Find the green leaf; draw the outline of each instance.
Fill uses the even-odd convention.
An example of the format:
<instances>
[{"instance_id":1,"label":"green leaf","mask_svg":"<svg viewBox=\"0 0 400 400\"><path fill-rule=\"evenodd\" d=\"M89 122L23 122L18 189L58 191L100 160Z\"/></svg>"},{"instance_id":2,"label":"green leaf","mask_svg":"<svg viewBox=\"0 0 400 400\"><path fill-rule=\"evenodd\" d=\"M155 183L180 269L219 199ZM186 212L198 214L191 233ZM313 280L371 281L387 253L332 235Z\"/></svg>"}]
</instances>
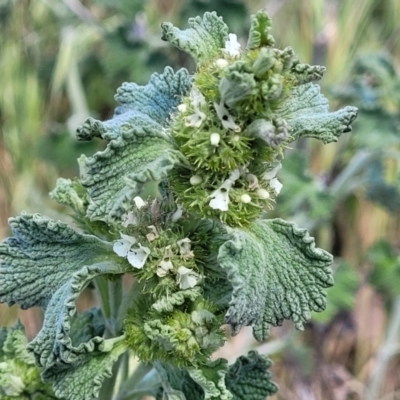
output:
<instances>
[{"instance_id":1,"label":"green leaf","mask_svg":"<svg viewBox=\"0 0 400 400\"><path fill-rule=\"evenodd\" d=\"M131 269L125 259L117 256L112 249L112 244L103 241L94 236L77 233L67 225L39 215L23 214L10 220L10 225L15 236L7 239L0 245L1 270L0 275L0 302L6 302L10 305L17 303L23 308L41 306L46 308L44 323L40 332L27 348L33 353L39 366L48 367L60 360L69 364L82 354L88 353L102 344L103 338L96 337L75 347L70 337L71 319L76 312L75 301L90 280L101 274L121 274Z\"/></svg>"},{"instance_id":2,"label":"green leaf","mask_svg":"<svg viewBox=\"0 0 400 400\"><path fill-rule=\"evenodd\" d=\"M278 390L277 385L271 381L272 375L269 370L272 364L270 360L266 356L260 355L255 351L250 351L247 356L242 356L238 358L234 364L229 367L229 370L226 376L226 386L233 395L233 400L265 400L267 396L273 396Z\"/></svg>"},{"instance_id":3,"label":"green leaf","mask_svg":"<svg viewBox=\"0 0 400 400\"><path fill-rule=\"evenodd\" d=\"M228 37L228 27L223 21L222 17L218 17L215 12L206 12L203 17L190 18L188 22L190 28L184 30L174 27L172 23L165 23L161 24L162 32L162 39L169 42L178 48L188 53L199 63L204 63L220 54L222 49L225 47L225 43Z\"/></svg>"},{"instance_id":4,"label":"green leaf","mask_svg":"<svg viewBox=\"0 0 400 400\"><path fill-rule=\"evenodd\" d=\"M296 328L303 329L303 323L309 321L311 316L311 311L321 311L325 309L326 303L326 295L324 289L334 284L330 268L332 261L332 256L324 250L315 247L314 239L308 235L306 230L297 228L295 224L278 219L256 221L250 224L247 230L237 229L232 229L232 238L220 247L218 258L221 267L226 270L233 287L232 297L225 321L231 325L235 335L241 327L251 325L256 339L260 341L267 338L270 326L277 326L282 324L284 319L291 319L295 324Z\"/></svg>"},{"instance_id":5,"label":"green leaf","mask_svg":"<svg viewBox=\"0 0 400 400\"><path fill-rule=\"evenodd\" d=\"M214 361L206 363L197 368L192 367L184 369L174 367L166 363L157 363L156 367L161 379L162 387L157 395L157 400L160 400L165 398L169 399L190 400L232 400L232 395L227 389L225 385L225 376L228 370L227 360L219 359ZM172 394L178 397L171 397Z\"/></svg>"},{"instance_id":6,"label":"green leaf","mask_svg":"<svg viewBox=\"0 0 400 400\"><path fill-rule=\"evenodd\" d=\"M59 178L57 181L56 186L50 194L51 198L52 198L59 203L70 207L76 212L81 215L85 215L86 211L87 202L86 195L82 186L78 181L72 181L69 179Z\"/></svg>"},{"instance_id":7,"label":"green leaf","mask_svg":"<svg viewBox=\"0 0 400 400\"><path fill-rule=\"evenodd\" d=\"M82 343L88 342L92 338L96 336L103 336L105 329L105 324L104 317L99 307L95 307L82 313L81 315L75 314L71 320L71 324L70 335L72 343L76 345Z\"/></svg>"},{"instance_id":8,"label":"green leaf","mask_svg":"<svg viewBox=\"0 0 400 400\"><path fill-rule=\"evenodd\" d=\"M44 371L42 375L44 382L53 382L54 391L58 398L64 398L70 400L74 400L91 399L98 396L100 389L105 378L111 377L112 373L112 367L114 363L122 353L126 351L126 346L124 343L124 336L106 340L98 347L98 351L90 352L81 356L73 364L67 364L59 362Z\"/></svg>"},{"instance_id":9,"label":"green leaf","mask_svg":"<svg viewBox=\"0 0 400 400\"><path fill-rule=\"evenodd\" d=\"M251 26L247 45L247 49L251 50L257 48L264 46L272 46L275 44L275 40L270 32L271 28L271 19L265 10L259 10L256 14L251 16Z\"/></svg>"},{"instance_id":10,"label":"green leaf","mask_svg":"<svg viewBox=\"0 0 400 400\"><path fill-rule=\"evenodd\" d=\"M18 321L14 327L10 328L4 327L0 328L0 399L7 400L17 399L21 400L38 399L49 400L55 398L50 385L43 384L41 380L39 371L36 366L33 356L27 352L26 348L27 342L23 325Z\"/></svg>"},{"instance_id":11,"label":"green leaf","mask_svg":"<svg viewBox=\"0 0 400 400\"><path fill-rule=\"evenodd\" d=\"M171 115L181 101L181 96L187 94L191 84L191 79L186 70L182 69L175 73L168 66L162 74L153 74L147 86L141 86L131 83L126 83L117 91L116 100L122 105L116 109L114 117L110 120L105 122L89 119L78 130L77 135L80 140L89 140L94 137L98 136L109 142L106 149L95 154L88 158L83 156L79 159L81 182L88 193L89 199L87 215L91 221L98 220L110 223L120 220L122 216L133 204L133 198L140 194L145 184L149 182L159 182L175 164L181 161L180 153L173 149L173 145L169 137L163 132Z\"/></svg>"},{"instance_id":12,"label":"green leaf","mask_svg":"<svg viewBox=\"0 0 400 400\"><path fill-rule=\"evenodd\" d=\"M294 141L301 137L313 137L322 141L326 144L332 142L336 142L341 134L345 132L349 132L351 129L350 125L357 116L357 108L349 106L334 112L329 112L329 106L328 101L320 92L320 86L311 83L295 87L287 100L283 101L280 107L281 116L285 119L289 126L289 132Z\"/></svg>"}]
</instances>

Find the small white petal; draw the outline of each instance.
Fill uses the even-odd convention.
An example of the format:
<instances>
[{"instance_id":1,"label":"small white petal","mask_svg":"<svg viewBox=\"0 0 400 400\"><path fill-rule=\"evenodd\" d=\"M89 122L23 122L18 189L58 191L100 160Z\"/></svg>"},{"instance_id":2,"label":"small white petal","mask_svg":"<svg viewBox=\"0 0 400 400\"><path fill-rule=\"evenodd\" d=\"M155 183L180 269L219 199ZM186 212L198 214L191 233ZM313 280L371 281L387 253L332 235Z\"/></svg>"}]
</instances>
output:
<instances>
[{"instance_id":1,"label":"small white petal","mask_svg":"<svg viewBox=\"0 0 400 400\"><path fill-rule=\"evenodd\" d=\"M251 201L251 197L247 194L242 194L240 198L241 202L242 202L246 204L250 203Z\"/></svg>"},{"instance_id":2,"label":"small white petal","mask_svg":"<svg viewBox=\"0 0 400 400\"><path fill-rule=\"evenodd\" d=\"M221 187L214 191L210 196L211 200L209 204L211 208L222 211L228 211L229 197L229 191L231 188L234 182L232 180L228 179L221 185Z\"/></svg>"},{"instance_id":3,"label":"small white petal","mask_svg":"<svg viewBox=\"0 0 400 400\"><path fill-rule=\"evenodd\" d=\"M137 242L136 238L131 236L125 235L121 233L121 239L117 240L114 244L113 247L113 251L118 255L122 257L126 257L131 246Z\"/></svg>"},{"instance_id":4,"label":"small white petal","mask_svg":"<svg viewBox=\"0 0 400 400\"><path fill-rule=\"evenodd\" d=\"M266 190L262 188L258 188L256 192L259 198L262 199L268 199L270 196L269 192Z\"/></svg>"},{"instance_id":5,"label":"small white petal","mask_svg":"<svg viewBox=\"0 0 400 400\"><path fill-rule=\"evenodd\" d=\"M230 175L229 178L230 181L234 182L238 179L239 179L240 176L242 171L241 172L241 168L236 168L238 169L233 170Z\"/></svg>"},{"instance_id":6,"label":"small white petal","mask_svg":"<svg viewBox=\"0 0 400 400\"><path fill-rule=\"evenodd\" d=\"M273 179L281 168L282 166L281 162L280 164L279 162L272 170L268 171L263 174L263 179L268 181L269 180Z\"/></svg>"},{"instance_id":7,"label":"small white petal","mask_svg":"<svg viewBox=\"0 0 400 400\"><path fill-rule=\"evenodd\" d=\"M178 203L177 210L172 214L171 219L172 222L176 222L182 217L183 213L183 207L180 203L179 205Z\"/></svg>"},{"instance_id":8,"label":"small white petal","mask_svg":"<svg viewBox=\"0 0 400 400\"><path fill-rule=\"evenodd\" d=\"M226 68L229 64L230 63L226 60L222 58L215 60L215 64L218 68L222 69Z\"/></svg>"},{"instance_id":9,"label":"small white petal","mask_svg":"<svg viewBox=\"0 0 400 400\"><path fill-rule=\"evenodd\" d=\"M249 184L249 188L250 190L254 190L259 188L259 184L257 176L256 176L253 174L247 174L246 177L246 179Z\"/></svg>"},{"instance_id":10,"label":"small white petal","mask_svg":"<svg viewBox=\"0 0 400 400\"><path fill-rule=\"evenodd\" d=\"M186 117L185 122L185 126L189 126L199 128L203 122L206 118L206 114L199 110L200 109L195 108L195 114L189 115L191 116Z\"/></svg>"},{"instance_id":11,"label":"small white petal","mask_svg":"<svg viewBox=\"0 0 400 400\"><path fill-rule=\"evenodd\" d=\"M203 95L197 87L198 86L193 85L191 89L190 94L191 102L194 108L196 108L201 107L206 105L206 101L204 96Z\"/></svg>"},{"instance_id":12,"label":"small white petal","mask_svg":"<svg viewBox=\"0 0 400 400\"><path fill-rule=\"evenodd\" d=\"M125 227L127 227L131 225L136 226L138 223L138 221L136 217L132 211L130 211L123 219L122 225Z\"/></svg>"},{"instance_id":13,"label":"small white petal","mask_svg":"<svg viewBox=\"0 0 400 400\"><path fill-rule=\"evenodd\" d=\"M235 124L235 120L234 117L229 113L222 100L219 104L214 102L214 107L216 111L217 115L221 122L224 128L233 130L236 132L240 132L241 129L240 126Z\"/></svg>"},{"instance_id":14,"label":"small white petal","mask_svg":"<svg viewBox=\"0 0 400 400\"><path fill-rule=\"evenodd\" d=\"M201 176L197 175L195 175L190 178L190 183L194 186L199 184L202 183L203 180Z\"/></svg>"},{"instance_id":15,"label":"small white petal","mask_svg":"<svg viewBox=\"0 0 400 400\"><path fill-rule=\"evenodd\" d=\"M183 104L179 104L177 108L179 112L183 112L182 113L186 111L187 109L187 108L186 104L182 103Z\"/></svg>"},{"instance_id":16,"label":"small white petal","mask_svg":"<svg viewBox=\"0 0 400 400\"><path fill-rule=\"evenodd\" d=\"M228 35L228 39L225 43L225 47L224 51L229 54L229 55L234 57L240 55L240 47L241 47L240 43L238 43L236 34L230 34Z\"/></svg>"},{"instance_id":17,"label":"small white petal","mask_svg":"<svg viewBox=\"0 0 400 400\"><path fill-rule=\"evenodd\" d=\"M191 249L191 241L189 238L185 238L178 241L177 242L177 243L179 247L180 255L185 259L189 259L194 257L194 254L192 250Z\"/></svg>"},{"instance_id":18,"label":"small white petal","mask_svg":"<svg viewBox=\"0 0 400 400\"><path fill-rule=\"evenodd\" d=\"M219 145L220 139L220 134L218 133L212 133L210 136L210 141L211 145L217 147Z\"/></svg>"},{"instance_id":19,"label":"small white petal","mask_svg":"<svg viewBox=\"0 0 400 400\"><path fill-rule=\"evenodd\" d=\"M128 253L127 258L128 262L135 268L139 269L143 268L144 265L150 253L150 249L149 248L142 246L139 242L139 248L130 249Z\"/></svg>"},{"instance_id":20,"label":"small white petal","mask_svg":"<svg viewBox=\"0 0 400 400\"><path fill-rule=\"evenodd\" d=\"M133 201L134 201L137 208L140 209L143 207L147 205L147 203L139 196L135 196L137 197L134 197Z\"/></svg>"},{"instance_id":21,"label":"small white petal","mask_svg":"<svg viewBox=\"0 0 400 400\"><path fill-rule=\"evenodd\" d=\"M171 261L164 261L164 260L160 262L158 267L156 273L159 277L163 277L167 275L168 271L173 269L173 265Z\"/></svg>"},{"instance_id":22,"label":"small white petal","mask_svg":"<svg viewBox=\"0 0 400 400\"><path fill-rule=\"evenodd\" d=\"M183 290L187 289L192 288L198 283L200 276L195 272L194 271L183 266L178 267L177 276L177 282L179 285L180 289L184 289Z\"/></svg>"},{"instance_id":23,"label":"small white petal","mask_svg":"<svg viewBox=\"0 0 400 400\"><path fill-rule=\"evenodd\" d=\"M154 241L155 239L159 238L159 235L155 226L151 225L147 227L150 231L151 232L147 234L146 237L149 241L150 242Z\"/></svg>"},{"instance_id":24,"label":"small white petal","mask_svg":"<svg viewBox=\"0 0 400 400\"><path fill-rule=\"evenodd\" d=\"M283 186L278 180L276 177L269 182L270 189L271 187L275 192L278 195L280 192Z\"/></svg>"}]
</instances>

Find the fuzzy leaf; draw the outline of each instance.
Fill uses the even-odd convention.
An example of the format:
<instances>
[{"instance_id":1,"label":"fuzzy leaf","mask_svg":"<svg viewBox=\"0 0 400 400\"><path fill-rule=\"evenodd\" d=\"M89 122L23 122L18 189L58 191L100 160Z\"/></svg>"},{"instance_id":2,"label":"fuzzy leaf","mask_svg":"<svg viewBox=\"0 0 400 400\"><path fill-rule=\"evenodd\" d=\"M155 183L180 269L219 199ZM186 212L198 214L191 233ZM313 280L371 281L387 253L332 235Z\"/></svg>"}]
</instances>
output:
<instances>
[{"instance_id":1,"label":"fuzzy leaf","mask_svg":"<svg viewBox=\"0 0 400 400\"><path fill-rule=\"evenodd\" d=\"M15 236L7 239L0 245L0 301L10 304L18 303L23 308L41 306L46 308L44 323L42 329L33 341L27 347L35 355L38 366L49 367L58 359L72 363L78 355L90 352L104 341L101 337L96 337L85 343L74 346L70 337L71 319L76 312L75 301L90 280L101 274L120 274L130 270L129 264L113 252L112 245L93 236L78 233L67 225L39 215L24 214L9 221Z\"/></svg>"},{"instance_id":2,"label":"fuzzy leaf","mask_svg":"<svg viewBox=\"0 0 400 400\"><path fill-rule=\"evenodd\" d=\"M90 400L98 396L100 389L105 378L111 377L112 373L112 367L114 363L122 353L126 350L126 346L123 341L124 335L118 338L105 340L98 349L98 351L80 356L73 364L67 364L60 362L45 370L42 376L44 382L53 382L54 391L58 398L64 398L70 400Z\"/></svg>"},{"instance_id":3,"label":"fuzzy leaf","mask_svg":"<svg viewBox=\"0 0 400 400\"><path fill-rule=\"evenodd\" d=\"M161 25L162 29L162 39L169 42L178 48L188 53L199 63L204 63L220 54L222 49L225 47L225 43L228 37L228 27L223 21L222 17L218 17L215 12L206 12L203 17L190 18L188 21L190 28L184 30L174 27L172 23L164 23Z\"/></svg>"},{"instance_id":4,"label":"fuzzy leaf","mask_svg":"<svg viewBox=\"0 0 400 400\"><path fill-rule=\"evenodd\" d=\"M192 368L182 369L173 367L169 364L161 363L157 363L156 367L161 379L162 387L157 396L157 400L163 399L172 394L182 396L175 398L185 400L232 400L232 395L227 389L225 383L225 376L228 370L227 361L223 359L220 359L204 364L199 368ZM169 397L165 398L169 399L176 399L173 397Z\"/></svg>"},{"instance_id":5,"label":"fuzzy leaf","mask_svg":"<svg viewBox=\"0 0 400 400\"><path fill-rule=\"evenodd\" d=\"M48 400L56 398L53 393L50 385L43 384L33 356L27 352L26 347L27 343L24 328L19 321L14 327L10 328L4 327L0 328L0 398L4 400L21 399L19 400L38 399L36 400L44 399Z\"/></svg>"},{"instance_id":6,"label":"fuzzy leaf","mask_svg":"<svg viewBox=\"0 0 400 400\"><path fill-rule=\"evenodd\" d=\"M96 336L103 336L105 329L105 323L103 315L100 308L96 307L79 314L81 315L75 314L71 321L71 327L70 334L72 342L76 345L87 342L92 338Z\"/></svg>"},{"instance_id":7,"label":"fuzzy leaf","mask_svg":"<svg viewBox=\"0 0 400 400\"><path fill-rule=\"evenodd\" d=\"M265 400L267 396L272 396L277 392L278 388L276 384L271 381L272 375L269 370L272 364L268 358L254 351L250 351L247 357L243 356L239 357L234 364L229 367L229 370L226 376L226 386L233 395L233 400Z\"/></svg>"},{"instance_id":8,"label":"fuzzy leaf","mask_svg":"<svg viewBox=\"0 0 400 400\"><path fill-rule=\"evenodd\" d=\"M247 49L251 50L257 48L264 46L272 46L275 44L275 40L270 32L271 28L271 20L266 11L265 10L261 10L251 17L251 26L247 45Z\"/></svg>"},{"instance_id":9,"label":"fuzzy leaf","mask_svg":"<svg viewBox=\"0 0 400 400\"><path fill-rule=\"evenodd\" d=\"M79 214L85 215L86 211L86 205L87 201L85 193L81 193L85 191L84 190L78 181L72 181L69 179L59 178L57 181L56 188L49 194L53 199L59 203L70 207Z\"/></svg>"},{"instance_id":10,"label":"fuzzy leaf","mask_svg":"<svg viewBox=\"0 0 400 400\"><path fill-rule=\"evenodd\" d=\"M295 87L287 100L283 102L280 108L281 116L285 119L289 126L289 132L294 141L301 137L313 137L322 141L326 144L332 142L336 142L341 134L351 130L350 125L357 116L357 108L349 106L334 112L329 112L329 106L328 101L320 92L320 86L311 83Z\"/></svg>"},{"instance_id":11,"label":"fuzzy leaf","mask_svg":"<svg viewBox=\"0 0 400 400\"><path fill-rule=\"evenodd\" d=\"M246 230L232 229L232 238L220 247L218 258L221 267L226 270L233 287L232 297L225 321L231 325L235 335L241 327L251 325L256 339L261 341L267 338L270 326L282 325L284 319L291 319L295 324L296 328L302 329L303 323L309 321L311 316L311 311L322 311L326 305L326 295L323 289L333 285L333 278L329 267L332 262L332 256L324 250L315 247L314 239L309 236L306 230L297 228L295 224L278 219L254 221Z\"/></svg>"},{"instance_id":12,"label":"fuzzy leaf","mask_svg":"<svg viewBox=\"0 0 400 400\"><path fill-rule=\"evenodd\" d=\"M232 394L227 389L225 383L225 376L228 370L227 361L223 359L219 359L204 365L200 369L188 368L188 372L191 377L204 391L204 400L218 399L219 400L232 400Z\"/></svg>"},{"instance_id":13,"label":"fuzzy leaf","mask_svg":"<svg viewBox=\"0 0 400 400\"><path fill-rule=\"evenodd\" d=\"M173 145L163 131L170 116L181 101L181 97L187 93L190 87L191 81L187 71L182 69L175 73L168 66L162 74L153 74L146 86L126 83L117 91L116 100L122 105L117 108L114 116L111 120L104 122L89 119L77 131L78 138L82 140L89 140L94 137L99 136L109 142L105 150L99 152L88 158L83 156L79 159L81 182L88 192L89 200L87 215L92 221L97 220L108 222L119 220L133 204L133 198L139 194L147 182L159 182L174 165L180 161L180 153L173 149Z\"/></svg>"}]
</instances>

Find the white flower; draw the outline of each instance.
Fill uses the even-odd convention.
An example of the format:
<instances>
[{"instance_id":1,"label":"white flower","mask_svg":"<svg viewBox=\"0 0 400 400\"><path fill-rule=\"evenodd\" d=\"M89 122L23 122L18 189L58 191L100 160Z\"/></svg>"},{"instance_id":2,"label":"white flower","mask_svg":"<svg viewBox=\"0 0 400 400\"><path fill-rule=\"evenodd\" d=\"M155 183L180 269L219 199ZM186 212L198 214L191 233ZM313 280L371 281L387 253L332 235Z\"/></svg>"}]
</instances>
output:
<instances>
[{"instance_id":1,"label":"white flower","mask_svg":"<svg viewBox=\"0 0 400 400\"><path fill-rule=\"evenodd\" d=\"M136 226L138 223L138 221L136 217L132 211L131 211L123 217L122 225L125 227L127 227L131 225Z\"/></svg>"},{"instance_id":2,"label":"white flower","mask_svg":"<svg viewBox=\"0 0 400 400\"><path fill-rule=\"evenodd\" d=\"M219 145L220 139L220 134L218 133L212 133L210 136L210 141L211 145L217 147Z\"/></svg>"},{"instance_id":3,"label":"white flower","mask_svg":"<svg viewBox=\"0 0 400 400\"><path fill-rule=\"evenodd\" d=\"M139 196L135 196L137 197L134 197L133 201L134 201L137 208L140 209L143 207L147 205L147 203Z\"/></svg>"},{"instance_id":4,"label":"white flower","mask_svg":"<svg viewBox=\"0 0 400 400\"><path fill-rule=\"evenodd\" d=\"M150 243L159 237L159 235L155 226L153 225L151 225L146 227L150 230L150 233L147 234L146 237Z\"/></svg>"},{"instance_id":5,"label":"white flower","mask_svg":"<svg viewBox=\"0 0 400 400\"><path fill-rule=\"evenodd\" d=\"M197 175L195 175L191 177L190 180L191 185L195 186L196 185L200 184L202 181L203 180L201 176Z\"/></svg>"},{"instance_id":6,"label":"white flower","mask_svg":"<svg viewBox=\"0 0 400 400\"><path fill-rule=\"evenodd\" d=\"M270 188L274 190L277 195L279 194L283 186L278 180L279 179L275 178L271 180L270 180L269 184Z\"/></svg>"},{"instance_id":7,"label":"white flower","mask_svg":"<svg viewBox=\"0 0 400 400\"><path fill-rule=\"evenodd\" d=\"M215 64L218 68L222 69L226 68L229 64L230 63L226 60L222 58L215 60Z\"/></svg>"},{"instance_id":8,"label":"white flower","mask_svg":"<svg viewBox=\"0 0 400 400\"><path fill-rule=\"evenodd\" d=\"M232 33L228 35L228 39L225 43L225 47L224 51L228 54L233 57L240 55L240 47L241 47L240 43L238 43L236 34L232 34Z\"/></svg>"},{"instance_id":9,"label":"white flower","mask_svg":"<svg viewBox=\"0 0 400 400\"><path fill-rule=\"evenodd\" d=\"M135 268L139 269L143 268L144 265L150 253L150 249L141 245L139 242L139 248L130 249L128 253L127 258L128 262Z\"/></svg>"},{"instance_id":10,"label":"white flower","mask_svg":"<svg viewBox=\"0 0 400 400\"><path fill-rule=\"evenodd\" d=\"M144 247L138 242L139 248L132 249L132 246L137 243L137 239L131 236L125 235L121 233L121 239L116 241L114 244L113 249L114 252L121 257L126 257L129 263L136 268L142 268L147 258L150 253L150 248Z\"/></svg>"},{"instance_id":11,"label":"white flower","mask_svg":"<svg viewBox=\"0 0 400 400\"><path fill-rule=\"evenodd\" d=\"M234 181L227 179L221 186L210 195L211 200L209 204L212 209L223 211L228 211L229 197L229 191L233 185Z\"/></svg>"},{"instance_id":12,"label":"white flower","mask_svg":"<svg viewBox=\"0 0 400 400\"><path fill-rule=\"evenodd\" d=\"M163 260L158 264L158 268L156 272L156 274L160 277L165 277L168 272L168 271L173 269L173 265L171 260L173 255L172 252L171 247L170 245L165 248Z\"/></svg>"},{"instance_id":13,"label":"white flower","mask_svg":"<svg viewBox=\"0 0 400 400\"><path fill-rule=\"evenodd\" d=\"M219 104L215 102L214 103L214 107L216 111L217 115L225 129L230 129L236 132L240 132L241 129L240 126L235 124L235 120L234 117L229 113L222 100Z\"/></svg>"},{"instance_id":14,"label":"white flower","mask_svg":"<svg viewBox=\"0 0 400 400\"><path fill-rule=\"evenodd\" d=\"M177 206L177 210L172 214L171 219L172 222L176 222L177 221L182 217L183 213L183 208L182 204L178 204Z\"/></svg>"},{"instance_id":15,"label":"white flower","mask_svg":"<svg viewBox=\"0 0 400 400\"><path fill-rule=\"evenodd\" d=\"M178 241L177 242L177 243L179 247L180 255L186 260L194 257L194 254L192 250L191 249L191 241L189 238L185 238Z\"/></svg>"},{"instance_id":16,"label":"white flower","mask_svg":"<svg viewBox=\"0 0 400 400\"><path fill-rule=\"evenodd\" d=\"M281 169L282 165L281 163L278 163L272 170L268 171L263 174L263 179L268 181L276 177L277 174L280 169Z\"/></svg>"},{"instance_id":17,"label":"white flower","mask_svg":"<svg viewBox=\"0 0 400 400\"><path fill-rule=\"evenodd\" d=\"M180 289L184 289L183 290L187 289L192 288L197 284L200 279L200 275L195 272L194 271L183 266L178 267L177 276L177 282L179 285Z\"/></svg>"},{"instance_id":18,"label":"white flower","mask_svg":"<svg viewBox=\"0 0 400 400\"><path fill-rule=\"evenodd\" d=\"M198 88L194 85L193 84L190 93L191 102L194 108L197 108L202 107L206 105L206 101L205 98Z\"/></svg>"},{"instance_id":19,"label":"white flower","mask_svg":"<svg viewBox=\"0 0 400 400\"><path fill-rule=\"evenodd\" d=\"M117 240L114 244L113 247L113 251L118 255L122 257L126 257L131 246L137 242L136 238L131 236L125 235L121 233L121 239Z\"/></svg>"},{"instance_id":20,"label":"white flower","mask_svg":"<svg viewBox=\"0 0 400 400\"><path fill-rule=\"evenodd\" d=\"M197 108L195 108L195 113L185 118L185 126L189 126L199 128L203 122L206 118L206 114L201 111Z\"/></svg>"}]
</instances>

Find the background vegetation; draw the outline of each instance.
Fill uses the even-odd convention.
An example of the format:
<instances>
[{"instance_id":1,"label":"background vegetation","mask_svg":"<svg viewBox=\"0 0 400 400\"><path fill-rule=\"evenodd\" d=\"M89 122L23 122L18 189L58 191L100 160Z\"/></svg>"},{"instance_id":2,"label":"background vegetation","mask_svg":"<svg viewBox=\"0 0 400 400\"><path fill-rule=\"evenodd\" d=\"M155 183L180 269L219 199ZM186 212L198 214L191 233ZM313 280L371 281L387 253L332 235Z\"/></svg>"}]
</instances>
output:
<instances>
[{"instance_id":1,"label":"background vegetation","mask_svg":"<svg viewBox=\"0 0 400 400\"><path fill-rule=\"evenodd\" d=\"M8 235L7 218L23 210L42 213L60 219L69 219L47 194L54 186L57 176L72 177L78 174L76 159L81 153L92 153L98 145L77 143L73 136L75 128L89 116L107 119L112 113L114 91L124 80L144 84L152 72L163 70L164 66L194 68L187 56L160 41L160 23L165 20L184 27L187 18L215 9L243 40L249 24L249 15L264 6L273 18L273 33L281 47L291 45L302 61L326 65L328 69L321 83L334 108L346 103L359 107L360 113L352 132L341 137L338 143L326 146L309 140L300 141L296 153L289 149L279 176L284 185L277 207L271 215L290 219L311 230L319 245L335 254L335 288L329 291L327 312L315 316L304 332L296 332L290 323L274 330L269 341L260 345L254 342L248 329L230 340L220 354L231 361L252 347L272 356L275 363L272 372L281 389L275 399L340 400L352 399L385 400L400 398L400 251L399 247L400 175L400 76L397 71L400 64L400 2L396 0L186 0L91 0L0 0L0 240ZM21 319L30 338L40 329L42 314L38 308L26 311L0 306L0 325L12 325L17 317ZM96 301L89 289L78 301L81 311Z\"/></svg>"}]
</instances>

